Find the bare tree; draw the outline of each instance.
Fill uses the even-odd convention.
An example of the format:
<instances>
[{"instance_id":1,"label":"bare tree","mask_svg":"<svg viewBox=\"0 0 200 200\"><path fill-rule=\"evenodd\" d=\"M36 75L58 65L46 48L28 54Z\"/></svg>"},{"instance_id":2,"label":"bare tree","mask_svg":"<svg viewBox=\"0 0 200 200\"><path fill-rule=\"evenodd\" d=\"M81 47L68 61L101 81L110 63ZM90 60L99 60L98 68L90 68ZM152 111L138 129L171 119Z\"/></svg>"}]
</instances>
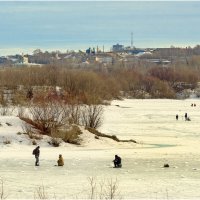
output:
<instances>
[{"instance_id":1,"label":"bare tree","mask_svg":"<svg viewBox=\"0 0 200 200\"><path fill-rule=\"evenodd\" d=\"M103 107L100 105L85 105L82 110L81 121L82 119L82 125L84 125L86 127L95 128L95 129L99 127L102 123L102 121Z\"/></svg>"},{"instance_id":2,"label":"bare tree","mask_svg":"<svg viewBox=\"0 0 200 200\"><path fill-rule=\"evenodd\" d=\"M81 106L77 104L70 104L72 105L67 105L67 109L64 110L69 112L68 113L68 115L66 112L66 116L70 117L69 118L69 123L74 124L80 124L81 114Z\"/></svg>"},{"instance_id":3,"label":"bare tree","mask_svg":"<svg viewBox=\"0 0 200 200\"><path fill-rule=\"evenodd\" d=\"M58 129L59 127L63 126L66 122L66 115L65 108L61 103L57 102L44 102L44 103L37 105L35 105L29 108L32 118L32 123L33 127L39 130L43 134L50 135L52 130Z\"/></svg>"}]
</instances>

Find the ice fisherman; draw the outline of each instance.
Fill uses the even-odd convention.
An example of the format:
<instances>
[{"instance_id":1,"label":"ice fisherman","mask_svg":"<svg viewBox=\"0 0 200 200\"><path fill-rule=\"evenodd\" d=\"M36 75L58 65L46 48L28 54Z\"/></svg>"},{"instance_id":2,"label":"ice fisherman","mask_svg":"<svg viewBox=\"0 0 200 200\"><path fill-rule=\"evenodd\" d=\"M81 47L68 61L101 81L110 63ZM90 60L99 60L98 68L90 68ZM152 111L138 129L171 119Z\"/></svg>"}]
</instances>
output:
<instances>
[{"instance_id":1,"label":"ice fisherman","mask_svg":"<svg viewBox=\"0 0 200 200\"><path fill-rule=\"evenodd\" d=\"M177 113L176 115L176 120L178 120L178 116L179 117Z\"/></svg>"},{"instance_id":2,"label":"ice fisherman","mask_svg":"<svg viewBox=\"0 0 200 200\"><path fill-rule=\"evenodd\" d=\"M58 166L64 166L64 160L61 154L60 153L59 158L57 162Z\"/></svg>"},{"instance_id":3,"label":"ice fisherman","mask_svg":"<svg viewBox=\"0 0 200 200\"><path fill-rule=\"evenodd\" d=\"M36 158L35 165L35 166L39 166L39 160L40 150L40 146L37 146L33 151L33 155L35 155L35 160Z\"/></svg>"},{"instance_id":4,"label":"ice fisherman","mask_svg":"<svg viewBox=\"0 0 200 200\"><path fill-rule=\"evenodd\" d=\"M115 159L113 160L114 164L114 167L117 168L121 168L122 166L121 162L121 158L117 155L115 155Z\"/></svg>"},{"instance_id":5,"label":"ice fisherman","mask_svg":"<svg viewBox=\"0 0 200 200\"><path fill-rule=\"evenodd\" d=\"M187 120L187 113L185 113L185 120Z\"/></svg>"}]
</instances>

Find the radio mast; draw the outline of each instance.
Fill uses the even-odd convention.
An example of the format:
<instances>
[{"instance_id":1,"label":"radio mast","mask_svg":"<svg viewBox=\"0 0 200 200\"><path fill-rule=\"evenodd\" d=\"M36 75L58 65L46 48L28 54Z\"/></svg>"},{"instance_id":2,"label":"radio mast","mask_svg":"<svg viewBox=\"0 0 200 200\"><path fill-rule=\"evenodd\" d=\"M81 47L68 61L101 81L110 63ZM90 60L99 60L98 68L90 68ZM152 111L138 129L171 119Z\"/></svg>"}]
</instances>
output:
<instances>
[{"instance_id":1,"label":"radio mast","mask_svg":"<svg viewBox=\"0 0 200 200\"><path fill-rule=\"evenodd\" d=\"M131 49L133 49L133 32L131 32Z\"/></svg>"}]
</instances>

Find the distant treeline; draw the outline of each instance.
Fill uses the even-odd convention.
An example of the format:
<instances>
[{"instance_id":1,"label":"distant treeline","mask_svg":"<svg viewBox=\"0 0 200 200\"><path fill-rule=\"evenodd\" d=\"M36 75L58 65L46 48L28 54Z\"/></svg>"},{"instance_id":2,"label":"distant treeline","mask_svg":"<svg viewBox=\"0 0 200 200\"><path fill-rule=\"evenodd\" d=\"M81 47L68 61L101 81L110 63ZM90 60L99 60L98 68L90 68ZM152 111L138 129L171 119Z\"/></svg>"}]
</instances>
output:
<instances>
[{"instance_id":1,"label":"distant treeline","mask_svg":"<svg viewBox=\"0 0 200 200\"><path fill-rule=\"evenodd\" d=\"M17 92L18 98L24 101L27 99L27 92L32 92L30 98L35 98L39 96L46 96L60 99L68 102L70 101L89 104L92 103L100 103L104 100L109 100L119 98L123 96L137 98L176 98L176 93L187 88L195 88L200 78L199 75L200 71L197 64L189 66L188 65L182 66L171 66L167 67L155 66L150 67L136 66L123 67L123 65L115 65L99 68L99 66L90 68L81 68L75 69L50 65L41 67L19 67L5 68L0 70L0 84L1 88L12 88L17 91L17 86L22 85L24 89ZM36 86L51 86L51 91L40 92L36 90L31 90ZM54 91L57 86L61 88L59 95Z\"/></svg>"}]
</instances>

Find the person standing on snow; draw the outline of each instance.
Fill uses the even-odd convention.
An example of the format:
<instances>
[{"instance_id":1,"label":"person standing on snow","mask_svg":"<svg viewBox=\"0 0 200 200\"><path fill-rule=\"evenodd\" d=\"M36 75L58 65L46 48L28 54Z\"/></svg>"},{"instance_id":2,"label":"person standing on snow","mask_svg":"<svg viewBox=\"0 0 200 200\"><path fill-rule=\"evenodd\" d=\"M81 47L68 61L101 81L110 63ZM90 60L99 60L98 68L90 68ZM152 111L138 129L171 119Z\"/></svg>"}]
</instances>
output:
<instances>
[{"instance_id":1,"label":"person standing on snow","mask_svg":"<svg viewBox=\"0 0 200 200\"><path fill-rule=\"evenodd\" d=\"M39 166L39 160L40 150L40 146L37 146L33 151L33 156L34 154L36 159L35 166Z\"/></svg>"},{"instance_id":2,"label":"person standing on snow","mask_svg":"<svg viewBox=\"0 0 200 200\"><path fill-rule=\"evenodd\" d=\"M187 113L185 113L185 121L187 121L187 117L188 117Z\"/></svg>"}]
</instances>

